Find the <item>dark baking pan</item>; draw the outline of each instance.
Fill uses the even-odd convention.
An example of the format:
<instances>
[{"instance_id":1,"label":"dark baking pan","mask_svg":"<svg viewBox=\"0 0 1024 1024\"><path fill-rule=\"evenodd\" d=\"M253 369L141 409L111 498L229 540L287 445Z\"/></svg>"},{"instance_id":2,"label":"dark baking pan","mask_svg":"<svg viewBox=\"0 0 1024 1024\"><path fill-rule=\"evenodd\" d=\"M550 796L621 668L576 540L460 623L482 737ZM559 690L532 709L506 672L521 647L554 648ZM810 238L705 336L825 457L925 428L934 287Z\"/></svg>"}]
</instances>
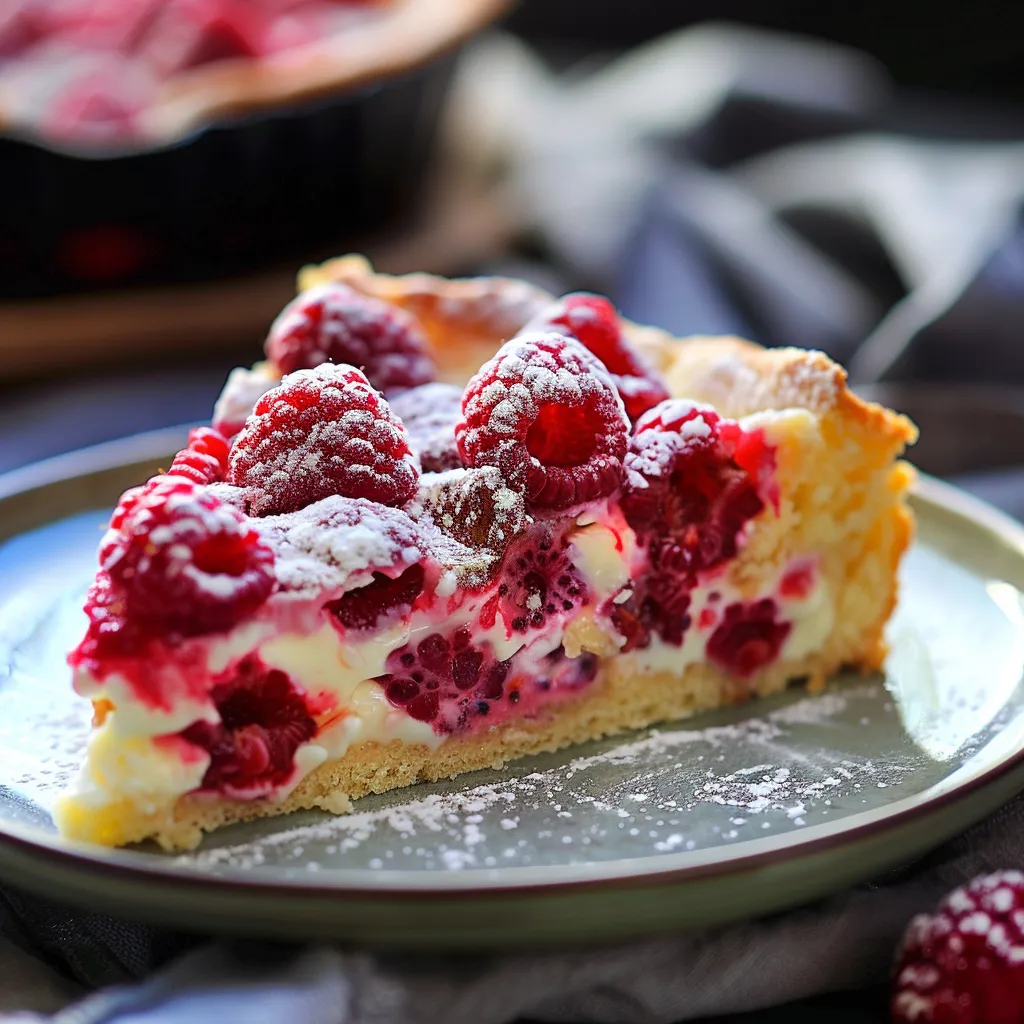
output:
<instances>
[{"instance_id":1,"label":"dark baking pan","mask_svg":"<svg viewBox=\"0 0 1024 1024\"><path fill-rule=\"evenodd\" d=\"M393 222L410 208L427 162L455 57L448 53L423 66L371 86L292 109L281 109L207 127L173 144L141 152L91 158L57 150L27 138L0 135L0 183L7 200L0 205L0 297L29 297L140 283L202 280L250 271L274 262L304 260L353 236Z\"/></svg>"}]
</instances>

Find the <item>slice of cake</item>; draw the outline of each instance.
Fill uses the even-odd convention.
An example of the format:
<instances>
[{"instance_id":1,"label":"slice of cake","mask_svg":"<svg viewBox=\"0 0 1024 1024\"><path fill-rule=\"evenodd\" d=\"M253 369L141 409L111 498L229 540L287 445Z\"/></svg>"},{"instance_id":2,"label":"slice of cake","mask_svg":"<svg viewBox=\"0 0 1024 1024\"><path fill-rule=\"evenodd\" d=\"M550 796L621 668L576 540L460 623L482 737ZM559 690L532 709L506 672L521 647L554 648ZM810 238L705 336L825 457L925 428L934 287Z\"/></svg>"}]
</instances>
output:
<instances>
[{"instance_id":1,"label":"slice of cake","mask_svg":"<svg viewBox=\"0 0 1024 1024\"><path fill-rule=\"evenodd\" d=\"M619 319L607 299L583 294L557 299L519 281L378 276L357 256L303 271L300 293L270 328L265 362L232 372L209 427L195 430L168 470L122 496L99 550L100 569L87 598L88 630L70 657L76 690L94 704L94 729L80 776L57 808L57 822L64 835L112 845L153 838L166 848L187 848L219 824L306 808L348 811L352 798L460 773L779 690L796 681L815 687L843 665L875 670L884 657L883 628L895 604L897 566L913 532L905 497L913 472L897 459L916 431L906 419L853 396L840 369L819 352L762 349L731 337L678 339Z\"/></svg>"}]
</instances>

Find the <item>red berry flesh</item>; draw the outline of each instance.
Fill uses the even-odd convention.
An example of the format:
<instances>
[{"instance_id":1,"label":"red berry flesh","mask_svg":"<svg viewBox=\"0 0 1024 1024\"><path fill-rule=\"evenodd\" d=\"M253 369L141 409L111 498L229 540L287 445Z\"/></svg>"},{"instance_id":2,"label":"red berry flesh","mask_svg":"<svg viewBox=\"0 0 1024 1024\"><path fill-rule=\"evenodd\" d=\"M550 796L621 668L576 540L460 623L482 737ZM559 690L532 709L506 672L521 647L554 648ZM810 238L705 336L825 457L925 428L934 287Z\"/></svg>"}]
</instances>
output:
<instances>
[{"instance_id":1,"label":"red berry flesh","mask_svg":"<svg viewBox=\"0 0 1024 1024\"><path fill-rule=\"evenodd\" d=\"M620 398L602 365L580 343L553 333L525 334L507 343L470 381L463 395L462 418L456 428L456 443L464 464L474 467L492 465L499 469L510 486L524 491L529 502L536 508L563 509L612 495L620 485L629 427Z\"/></svg>"},{"instance_id":2,"label":"red berry flesh","mask_svg":"<svg viewBox=\"0 0 1024 1024\"><path fill-rule=\"evenodd\" d=\"M228 629L255 611L269 596L275 584L274 554L262 541L245 516L186 479L169 476L155 479L121 502L100 550L100 559L123 601L128 616L144 622L157 623L182 635L195 635Z\"/></svg>"},{"instance_id":3,"label":"red berry flesh","mask_svg":"<svg viewBox=\"0 0 1024 1024\"><path fill-rule=\"evenodd\" d=\"M403 422L409 434L413 449L419 458L422 469L426 472L441 472L462 466L455 441L455 428L461 418L462 391L457 386L433 381L396 394L390 401L393 411Z\"/></svg>"},{"instance_id":4,"label":"red berry flesh","mask_svg":"<svg viewBox=\"0 0 1024 1024\"><path fill-rule=\"evenodd\" d=\"M489 644L473 645L470 628L462 627L447 636L434 632L415 644L410 643L391 654L387 661L388 674L378 680L391 704L404 710L415 719L432 724L437 732L446 733L464 730L472 718L488 714L492 703L505 697L505 685L510 673L511 661L496 661Z\"/></svg>"},{"instance_id":5,"label":"red berry flesh","mask_svg":"<svg viewBox=\"0 0 1024 1024\"><path fill-rule=\"evenodd\" d=\"M537 524L515 539L504 554L500 570L498 607L508 628L518 634L542 628L552 618L563 617L588 601L587 585L571 559L566 541L543 524Z\"/></svg>"},{"instance_id":6,"label":"red berry flesh","mask_svg":"<svg viewBox=\"0 0 1024 1024\"><path fill-rule=\"evenodd\" d=\"M419 473L404 426L360 371L350 366L326 364L315 369L298 371L285 377L280 385L264 394L231 449L229 482L245 488L250 510L255 516L294 511L334 494L367 499L387 505L401 505L414 494Z\"/></svg>"},{"instance_id":7,"label":"red berry flesh","mask_svg":"<svg viewBox=\"0 0 1024 1024\"><path fill-rule=\"evenodd\" d=\"M381 619L408 614L424 588L425 571L419 563L409 567L399 575L393 578L381 572L374 572L372 581L366 585L347 592L340 598L327 604L326 608L349 630L363 630L380 628Z\"/></svg>"},{"instance_id":8,"label":"red berry flesh","mask_svg":"<svg viewBox=\"0 0 1024 1024\"><path fill-rule=\"evenodd\" d=\"M689 596L699 574L714 571L736 555L746 523L764 509L761 491L771 485L773 455L760 436L746 433L734 422L722 419L712 408L674 399L660 404L639 419L624 462L626 476L621 506L648 558L649 568L630 601L610 612L629 648L646 645L653 630L667 643L680 644L690 624Z\"/></svg>"},{"instance_id":9,"label":"red berry flesh","mask_svg":"<svg viewBox=\"0 0 1024 1024\"><path fill-rule=\"evenodd\" d=\"M1019 1024L1024 1020L1024 872L1007 870L975 878L943 899L935 913L918 915L910 924L897 957L891 1004L893 1024Z\"/></svg>"},{"instance_id":10,"label":"red berry flesh","mask_svg":"<svg viewBox=\"0 0 1024 1024\"><path fill-rule=\"evenodd\" d=\"M324 362L345 363L360 368L375 387L385 393L414 387L434 380L436 373L425 335L413 317L400 308L361 293L343 283L335 282L316 286L304 292L286 306L274 322L265 344L266 356L285 373L316 367Z\"/></svg>"},{"instance_id":11,"label":"red berry flesh","mask_svg":"<svg viewBox=\"0 0 1024 1024\"><path fill-rule=\"evenodd\" d=\"M228 466L229 444L225 437L218 431L211 428L202 427L190 430L188 446L176 455L168 472L169 476L183 477L199 485L203 485L225 480Z\"/></svg>"},{"instance_id":12,"label":"red berry flesh","mask_svg":"<svg viewBox=\"0 0 1024 1024\"><path fill-rule=\"evenodd\" d=\"M554 330L579 341L604 364L619 392L630 420L634 422L646 411L669 397L668 389L658 373L624 336L619 318L612 303L604 297L585 293L574 293L563 297L552 306L542 312L528 325L527 330Z\"/></svg>"},{"instance_id":13,"label":"red berry flesh","mask_svg":"<svg viewBox=\"0 0 1024 1024\"><path fill-rule=\"evenodd\" d=\"M791 630L791 623L777 621L778 608L774 600L766 598L749 604L737 602L725 608L721 621L707 641L707 654L709 661L733 675L742 678L748 678L777 659L782 646Z\"/></svg>"},{"instance_id":14,"label":"red berry flesh","mask_svg":"<svg viewBox=\"0 0 1024 1024\"><path fill-rule=\"evenodd\" d=\"M264 666L253 656L240 663L231 679L214 687L211 694L221 720L216 723L202 721L194 723L181 733L185 739L207 751L212 757L200 788L230 797L250 798L286 782L294 770L294 755L300 745L312 739L316 732L316 724L310 713L303 693L284 672Z\"/></svg>"}]
</instances>

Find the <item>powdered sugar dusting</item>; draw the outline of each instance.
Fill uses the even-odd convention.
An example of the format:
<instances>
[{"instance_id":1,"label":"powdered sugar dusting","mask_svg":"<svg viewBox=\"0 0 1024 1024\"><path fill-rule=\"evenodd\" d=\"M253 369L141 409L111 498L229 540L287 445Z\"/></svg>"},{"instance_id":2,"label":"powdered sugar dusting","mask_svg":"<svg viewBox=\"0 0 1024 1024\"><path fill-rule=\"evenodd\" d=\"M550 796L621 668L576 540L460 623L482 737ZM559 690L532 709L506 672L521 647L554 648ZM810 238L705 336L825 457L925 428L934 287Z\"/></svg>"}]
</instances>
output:
<instances>
[{"instance_id":1,"label":"powdered sugar dusting","mask_svg":"<svg viewBox=\"0 0 1024 1024\"><path fill-rule=\"evenodd\" d=\"M897 789L922 768L922 759L897 750L875 759L843 754L845 734L863 729L864 711L871 711L872 727L884 731L896 725L895 711L877 686L860 684L814 696L790 697L768 704L764 714L748 718L736 710L714 716L725 723L650 730L636 736L589 745L580 756L546 755L534 759L530 769L515 763L502 772L485 772L456 781L363 799L356 814L333 819L320 816L252 840L232 841L222 833L207 850L177 858L180 864L210 870L256 870L268 865L307 870L292 853L297 848L329 849L333 866L367 866L444 871L677 853L752 840L807 827L873 804L878 781ZM836 750L821 747L820 736L835 728Z\"/></svg>"}]
</instances>

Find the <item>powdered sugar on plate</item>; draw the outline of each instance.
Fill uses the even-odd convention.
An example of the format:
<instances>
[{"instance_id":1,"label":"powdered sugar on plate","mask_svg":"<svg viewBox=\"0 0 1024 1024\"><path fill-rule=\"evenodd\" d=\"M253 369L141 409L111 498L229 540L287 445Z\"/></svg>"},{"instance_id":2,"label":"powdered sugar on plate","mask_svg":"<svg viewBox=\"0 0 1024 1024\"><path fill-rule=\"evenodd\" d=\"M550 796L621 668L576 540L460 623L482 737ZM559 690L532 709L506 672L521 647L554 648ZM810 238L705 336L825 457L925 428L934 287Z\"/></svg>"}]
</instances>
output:
<instances>
[{"instance_id":1,"label":"powdered sugar on plate","mask_svg":"<svg viewBox=\"0 0 1024 1024\"><path fill-rule=\"evenodd\" d=\"M354 814L337 818L305 815L278 824L273 831L254 823L215 835L201 851L176 858L176 864L217 872L282 867L294 872L319 871L325 866L443 871L603 860L709 848L791 831L876 805L880 787L899 790L912 775L927 768L925 760L898 744L899 726L893 704L878 684L853 683L816 696L790 694L762 704L763 714L751 717L748 709L731 709L708 717L705 726L660 729L586 745L577 756L543 755L499 772L481 772L458 780L363 799ZM883 740L890 733L894 742L883 758L848 756L850 731L862 730L865 717ZM820 741L834 733L834 749Z\"/></svg>"}]
</instances>

